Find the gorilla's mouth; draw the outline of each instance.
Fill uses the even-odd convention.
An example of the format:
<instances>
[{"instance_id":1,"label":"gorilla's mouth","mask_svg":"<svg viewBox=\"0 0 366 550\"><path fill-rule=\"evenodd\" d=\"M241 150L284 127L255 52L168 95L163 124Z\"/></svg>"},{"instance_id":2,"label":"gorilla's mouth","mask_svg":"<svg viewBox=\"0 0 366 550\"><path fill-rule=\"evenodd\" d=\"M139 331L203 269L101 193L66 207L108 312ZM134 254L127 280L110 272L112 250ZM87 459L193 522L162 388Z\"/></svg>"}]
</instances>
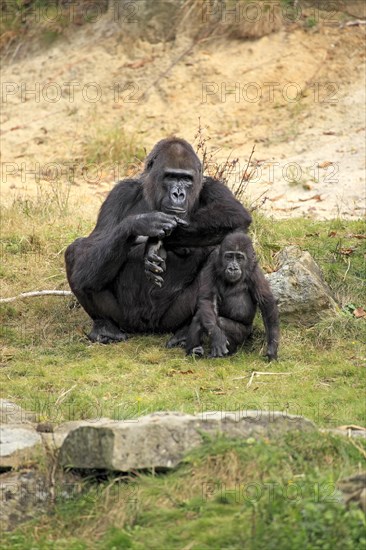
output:
<instances>
[{"instance_id":1,"label":"gorilla's mouth","mask_svg":"<svg viewBox=\"0 0 366 550\"><path fill-rule=\"evenodd\" d=\"M176 207L176 208L173 207L166 210L167 213L173 212L171 213L181 214L185 214L187 209L181 208Z\"/></svg>"},{"instance_id":2,"label":"gorilla's mouth","mask_svg":"<svg viewBox=\"0 0 366 550\"><path fill-rule=\"evenodd\" d=\"M226 271L226 277L228 281L229 282L233 283L237 282L240 278L241 277L241 273L240 270L235 270L237 271Z\"/></svg>"}]
</instances>

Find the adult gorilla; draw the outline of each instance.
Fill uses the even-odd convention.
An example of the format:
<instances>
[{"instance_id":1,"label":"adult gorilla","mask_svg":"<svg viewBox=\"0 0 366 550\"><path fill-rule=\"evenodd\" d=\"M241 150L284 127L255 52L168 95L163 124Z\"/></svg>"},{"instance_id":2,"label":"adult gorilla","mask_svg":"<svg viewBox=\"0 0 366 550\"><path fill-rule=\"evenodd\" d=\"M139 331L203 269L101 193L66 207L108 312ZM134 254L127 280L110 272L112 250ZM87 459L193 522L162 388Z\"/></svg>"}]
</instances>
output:
<instances>
[{"instance_id":1,"label":"adult gorilla","mask_svg":"<svg viewBox=\"0 0 366 550\"><path fill-rule=\"evenodd\" d=\"M70 286L80 303L93 321L93 327L89 336L90 340L104 343L126 340L125 332L164 332L175 331L190 321L194 313L198 290L198 276L213 246L219 244L227 233L239 228L246 230L251 222L251 216L223 183L209 177L203 177L201 163L190 144L180 138L169 138L158 142L146 159L144 171L138 179L127 179L120 182L114 187L101 207L96 226L88 237L76 239L66 250L66 269ZM157 247L153 255L145 243L148 238L163 241L165 260L160 259ZM163 274L163 283L160 288L154 281L154 274L160 279ZM146 269L152 276L150 280L145 275Z\"/></svg>"}]
</instances>

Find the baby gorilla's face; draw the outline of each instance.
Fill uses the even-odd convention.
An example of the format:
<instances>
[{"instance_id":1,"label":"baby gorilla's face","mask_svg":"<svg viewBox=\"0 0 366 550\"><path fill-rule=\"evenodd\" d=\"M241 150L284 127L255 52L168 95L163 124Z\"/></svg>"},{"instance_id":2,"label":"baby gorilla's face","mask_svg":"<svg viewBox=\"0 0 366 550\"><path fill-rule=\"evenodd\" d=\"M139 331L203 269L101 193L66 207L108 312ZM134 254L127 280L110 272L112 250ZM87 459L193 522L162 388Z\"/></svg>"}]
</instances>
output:
<instances>
[{"instance_id":1,"label":"baby gorilla's face","mask_svg":"<svg viewBox=\"0 0 366 550\"><path fill-rule=\"evenodd\" d=\"M237 283L242 277L245 271L246 260L246 256L244 252L238 251L234 251L228 250L223 253L222 262L224 273L224 277L226 281L231 284Z\"/></svg>"}]
</instances>

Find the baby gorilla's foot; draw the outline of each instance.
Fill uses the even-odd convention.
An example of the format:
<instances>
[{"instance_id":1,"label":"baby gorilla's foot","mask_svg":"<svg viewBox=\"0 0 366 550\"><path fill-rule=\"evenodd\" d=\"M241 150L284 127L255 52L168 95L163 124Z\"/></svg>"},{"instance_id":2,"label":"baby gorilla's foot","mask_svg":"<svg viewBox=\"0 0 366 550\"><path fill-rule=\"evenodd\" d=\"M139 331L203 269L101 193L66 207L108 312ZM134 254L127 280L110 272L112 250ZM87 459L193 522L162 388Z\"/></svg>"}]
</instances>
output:
<instances>
[{"instance_id":1,"label":"baby gorilla's foot","mask_svg":"<svg viewBox=\"0 0 366 550\"><path fill-rule=\"evenodd\" d=\"M168 341L165 346L170 349L176 347L182 347L184 348L186 344L187 334L187 327L182 327L184 328L179 329Z\"/></svg>"},{"instance_id":2,"label":"baby gorilla's foot","mask_svg":"<svg viewBox=\"0 0 366 550\"><path fill-rule=\"evenodd\" d=\"M204 350L202 346L197 346L189 350L187 354L190 355L197 357L203 357L204 355Z\"/></svg>"}]
</instances>

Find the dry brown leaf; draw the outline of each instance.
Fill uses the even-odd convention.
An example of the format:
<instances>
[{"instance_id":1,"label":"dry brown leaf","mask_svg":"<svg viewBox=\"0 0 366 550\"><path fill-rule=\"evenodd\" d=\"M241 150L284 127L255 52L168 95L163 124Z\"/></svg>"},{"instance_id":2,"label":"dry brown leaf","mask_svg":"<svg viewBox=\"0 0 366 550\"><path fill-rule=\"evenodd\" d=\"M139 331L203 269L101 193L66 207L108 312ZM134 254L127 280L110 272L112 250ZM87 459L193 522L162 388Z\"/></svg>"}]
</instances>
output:
<instances>
[{"instance_id":1,"label":"dry brown leaf","mask_svg":"<svg viewBox=\"0 0 366 550\"><path fill-rule=\"evenodd\" d=\"M354 252L354 248L340 248L340 254L348 256L352 254Z\"/></svg>"},{"instance_id":2,"label":"dry brown leaf","mask_svg":"<svg viewBox=\"0 0 366 550\"><path fill-rule=\"evenodd\" d=\"M268 200L271 200L269 201L274 202L280 199L285 195L283 194L279 194L281 195L278 195L272 198L268 198Z\"/></svg>"},{"instance_id":3,"label":"dry brown leaf","mask_svg":"<svg viewBox=\"0 0 366 550\"><path fill-rule=\"evenodd\" d=\"M167 373L167 376L171 377L177 374L183 375L194 374L194 371L190 369L186 371L180 371L172 370Z\"/></svg>"},{"instance_id":4,"label":"dry brown leaf","mask_svg":"<svg viewBox=\"0 0 366 550\"><path fill-rule=\"evenodd\" d=\"M366 239L366 235L364 234L350 234L345 237L349 238L364 239Z\"/></svg>"},{"instance_id":5,"label":"dry brown leaf","mask_svg":"<svg viewBox=\"0 0 366 550\"><path fill-rule=\"evenodd\" d=\"M141 68L151 61L151 59L147 58L143 58L145 59L141 59L134 62L128 63L125 64L124 67L135 69Z\"/></svg>"},{"instance_id":6,"label":"dry brown leaf","mask_svg":"<svg viewBox=\"0 0 366 550\"><path fill-rule=\"evenodd\" d=\"M317 202L325 200L323 199L322 199L320 194L318 194L311 196L312 197L301 199L303 198L297 199L301 202L304 202L312 200L316 200Z\"/></svg>"},{"instance_id":7,"label":"dry brown leaf","mask_svg":"<svg viewBox=\"0 0 366 550\"><path fill-rule=\"evenodd\" d=\"M362 307L358 307L353 311L353 315L357 318L365 318L366 316L366 312Z\"/></svg>"},{"instance_id":8,"label":"dry brown leaf","mask_svg":"<svg viewBox=\"0 0 366 550\"><path fill-rule=\"evenodd\" d=\"M289 208L275 208L275 210L280 211L287 212L300 208L300 206L293 206Z\"/></svg>"},{"instance_id":9,"label":"dry brown leaf","mask_svg":"<svg viewBox=\"0 0 366 550\"><path fill-rule=\"evenodd\" d=\"M328 233L328 237L335 237L337 234L337 232L335 231L331 231Z\"/></svg>"}]
</instances>

